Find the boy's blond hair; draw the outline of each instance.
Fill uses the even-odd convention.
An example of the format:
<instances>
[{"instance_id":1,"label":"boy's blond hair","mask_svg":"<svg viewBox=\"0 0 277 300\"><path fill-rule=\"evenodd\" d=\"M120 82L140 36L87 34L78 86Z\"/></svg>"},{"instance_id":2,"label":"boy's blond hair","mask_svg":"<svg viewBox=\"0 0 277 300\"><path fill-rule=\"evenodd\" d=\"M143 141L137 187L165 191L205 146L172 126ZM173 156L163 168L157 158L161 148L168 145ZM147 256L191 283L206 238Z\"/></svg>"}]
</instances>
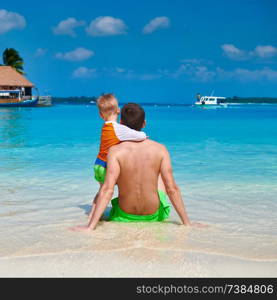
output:
<instances>
[{"instance_id":1,"label":"boy's blond hair","mask_svg":"<svg viewBox=\"0 0 277 300\"><path fill-rule=\"evenodd\" d=\"M99 110L102 114L109 115L115 113L117 113L118 107L118 102L114 95L110 93L109 94L105 94L101 96L97 99L97 105Z\"/></svg>"}]
</instances>

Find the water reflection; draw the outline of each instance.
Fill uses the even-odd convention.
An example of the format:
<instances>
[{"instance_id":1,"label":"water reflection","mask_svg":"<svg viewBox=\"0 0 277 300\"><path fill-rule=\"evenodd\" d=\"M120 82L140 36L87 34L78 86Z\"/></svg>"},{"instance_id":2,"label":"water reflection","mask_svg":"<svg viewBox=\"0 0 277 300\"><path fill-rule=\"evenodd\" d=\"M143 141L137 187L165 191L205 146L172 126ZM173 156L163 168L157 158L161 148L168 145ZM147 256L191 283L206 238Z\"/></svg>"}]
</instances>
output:
<instances>
[{"instance_id":1,"label":"water reflection","mask_svg":"<svg viewBox=\"0 0 277 300\"><path fill-rule=\"evenodd\" d=\"M18 106L14 108L0 108L0 148L13 148L24 147L27 141L26 136L26 130L27 132L26 124L24 118L24 110Z\"/></svg>"},{"instance_id":2,"label":"water reflection","mask_svg":"<svg viewBox=\"0 0 277 300\"><path fill-rule=\"evenodd\" d=\"M198 108L205 110L216 110L224 108L228 108L228 106L226 105L212 105L208 106L202 105L204 106L198 106Z\"/></svg>"}]
</instances>

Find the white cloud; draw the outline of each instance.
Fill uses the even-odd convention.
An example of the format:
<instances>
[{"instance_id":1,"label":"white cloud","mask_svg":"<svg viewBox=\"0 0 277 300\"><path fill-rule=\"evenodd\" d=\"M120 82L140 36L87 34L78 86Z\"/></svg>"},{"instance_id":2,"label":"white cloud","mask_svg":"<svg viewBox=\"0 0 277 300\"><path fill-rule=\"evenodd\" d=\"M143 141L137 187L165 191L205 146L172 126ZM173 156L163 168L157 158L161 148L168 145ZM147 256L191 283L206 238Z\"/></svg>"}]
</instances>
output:
<instances>
[{"instance_id":1,"label":"white cloud","mask_svg":"<svg viewBox=\"0 0 277 300\"><path fill-rule=\"evenodd\" d=\"M163 76L162 75L160 72L146 73L137 73L133 71L135 70L120 68L121 67L116 67L115 69L111 68L105 71L110 75L108 76L114 77L128 79L147 80L154 80L159 78Z\"/></svg>"},{"instance_id":2,"label":"white cloud","mask_svg":"<svg viewBox=\"0 0 277 300\"><path fill-rule=\"evenodd\" d=\"M137 77L137 75L133 70L125 68L119 67L111 67L107 68L105 67L101 69L101 73L99 70L99 74L101 74L101 76L105 76L112 77L128 79L133 79Z\"/></svg>"},{"instance_id":3,"label":"white cloud","mask_svg":"<svg viewBox=\"0 0 277 300\"><path fill-rule=\"evenodd\" d=\"M225 55L229 58L233 60L245 60L249 59L251 55L247 52L236 47L232 44L224 44L220 47L223 49Z\"/></svg>"},{"instance_id":4,"label":"white cloud","mask_svg":"<svg viewBox=\"0 0 277 300\"><path fill-rule=\"evenodd\" d=\"M260 45L256 46L254 50L252 51L246 51L238 48L232 44L224 44L220 47L223 49L225 55L229 58L233 60L237 60L239 61L251 59L256 58L260 58L264 59L265 58L269 58L277 55L277 48L270 45L266 45L264 46Z\"/></svg>"},{"instance_id":5,"label":"white cloud","mask_svg":"<svg viewBox=\"0 0 277 300\"><path fill-rule=\"evenodd\" d=\"M202 83L226 81L253 82L265 81L272 82L277 82L277 71L270 68L251 70L243 68L238 68L231 70L226 70L219 67L209 67L202 65L182 64L174 70L163 69L159 69L155 71L149 72L147 70L139 73L127 68L117 67L103 67L99 69L91 69L84 67L80 67L73 72L73 77L78 78L102 77L109 78L119 78L123 80L140 80L147 81L156 80L162 78L177 79Z\"/></svg>"},{"instance_id":6,"label":"white cloud","mask_svg":"<svg viewBox=\"0 0 277 300\"><path fill-rule=\"evenodd\" d=\"M93 56L94 54L94 52L90 50L80 47L81 48L77 48L74 50L69 52L63 53L60 52L56 54L56 58L71 61L82 61L87 59Z\"/></svg>"},{"instance_id":7,"label":"white cloud","mask_svg":"<svg viewBox=\"0 0 277 300\"><path fill-rule=\"evenodd\" d=\"M259 69L252 70L244 68L238 68L231 70L226 70L219 67L200 65L198 59L190 59L188 63L184 63L180 65L177 69L173 70L158 70L156 74L161 74L164 78L184 79L199 82L227 81L229 80L233 81L248 82L255 82L264 81L273 82L277 82L277 70L266 67Z\"/></svg>"},{"instance_id":8,"label":"white cloud","mask_svg":"<svg viewBox=\"0 0 277 300\"><path fill-rule=\"evenodd\" d=\"M48 50L48 49L43 48L39 48L37 49L36 49L35 53L35 57L40 57L45 55Z\"/></svg>"},{"instance_id":9,"label":"white cloud","mask_svg":"<svg viewBox=\"0 0 277 300\"><path fill-rule=\"evenodd\" d=\"M176 70L172 71L162 71L162 76L166 77L178 79L179 78L184 78L192 81L201 82L226 81L230 80L234 81L247 82L255 82L264 81L273 82L277 82L277 71L267 67L260 69L251 70L244 68L238 68L231 70L226 70L219 67L215 68L209 68L206 66L186 64L181 64Z\"/></svg>"},{"instance_id":10,"label":"white cloud","mask_svg":"<svg viewBox=\"0 0 277 300\"><path fill-rule=\"evenodd\" d=\"M91 21L89 25L86 29L88 35L95 36L102 36L117 35L126 34L127 28L127 27L123 20L109 16L101 16Z\"/></svg>"},{"instance_id":11,"label":"white cloud","mask_svg":"<svg viewBox=\"0 0 277 300\"><path fill-rule=\"evenodd\" d=\"M209 82L214 80L217 73L213 70L209 70L207 66L199 65L198 63L196 64L186 63L188 64L181 64L177 69L173 71L169 71L167 70L162 72L164 76L175 78L186 77L190 80L200 82Z\"/></svg>"},{"instance_id":12,"label":"white cloud","mask_svg":"<svg viewBox=\"0 0 277 300\"><path fill-rule=\"evenodd\" d=\"M111 68L108 70L109 76L114 77L128 79L128 80L137 78L138 76L133 69L128 69L116 67L115 69Z\"/></svg>"},{"instance_id":13,"label":"white cloud","mask_svg":"<svg viewBox=\"0 0 277 300\"><path fill-rule=\"evenodd\" d=\"M180 60L180 62L185 64L200 65L212 65L215 63L211 60L205 59L191 58L193 59L184 59Z\"/></svg>"},{"instance_id":14,"label":"white cloud","mask_svg":"<svg viewBox=\"0 0 277 300\"><path fill-rule=\"evenodd\" d=\"M3 34L11 30L17 29L21 29L25 28L26 24L25 18L21 15L15 12L8 11L4 9L1 9L0 12L0 34Z\"/></svg>"},{"instance_id":15,"label":"white cloud","mask_svg":"<svg viewBox=\"0 0 277 300\"><path fill-rule=\"evenodd\" d=\"M264 58L268 58L277 55L277 48L270 45L266 45L264 46L258 45L254 50L254 54L258 56L259 57Z\"/></svg>"},{"instance_id":16,"label":"white cloud","mask_svg":"<svg viewBox=\"0 0 277 300\"><path fill-rule=\"evenodd\" d=\"M193 75L193 79L197 81L204 82L206 82L213 81L216 75L216 73L214 71L210 70L205 66L197 66L195 71Z\"/></svg>"},{"instance_id":17,"label":"white cloud","mask_svg":"<svg viewBox=\"0 0 277 300\"><path fill-rule=\"evenodd\" d=\"M148 81L157 79L162 77L164 75L159 70L156 72L142 72L140 73L135 71L131 69L119 67L103 67L99 69L89 69L85 67L80 67L73 72L73 77L86 78L92 77L109 78L117 78L125 80L141 80Z\"/></svg>"},{"instance_id":18,"label":"white cloud","mask_svg":"<svg viewBox=\"0 0 277 300\"><path fill-rule=\"evenodd\" d=\"M166 70L158 70L156 78L158 78L158 73L164 77L169 78L173 78L177 79L182 78L197 82L229 81L228 80L234 81L247 82L255 82L264 81L273 82L277 82L277 70L272 69L267 67L260 69L251 70L244 68L238 68L231 70L226 70L219 67L215 68L208 68L207 66L199 65L185 64L181 64L177 69L172 71Z\"/></svg>"},{"instance_id":19,"label":"white cloud","mask_svg":"<svg viewBox=\"0 0 277 300\"><path fill-rule=\"evenodd\" d=\"M277 70L274 70L266 67L262 69L251 70L242 68L238 68L234 70L230 71L227 71L220 68L217 68L217 73L218 79L226 80L227 79L231 79L238 80L244 82L254 82L264 80L277 82Z\"/></svg>"},{"instance_id":20,"label":"white cloud","mask_svg":"<svg viewBox=\"0 0 277 300\"><path fill-rule=\"evenodd\" d=\"M53 29L54 34L59 35L68 35L74 37L76 37L76 34L74 30L76 28L84 25L86 23L83 21L78 21L74 18L70 17L65 20L60 21L59 24L55 27Z\"/></svg>"},{"instance_id":21,"label":"white cloud","mask_svg":"<svg viewBox=\"0 0 277 300\"><path fill-rule=\"evenodd\" d=\"M157 29L168 28L170 25L170 19L167 17L163 16L161 17L157 17L153 19L147 24L144 26L143 30L142 30L144 34L149 34L157 30Z\"/></svg>"},{"instance_id":22,"label":"white cloud","mask_svg":"<svg viewBox=\"0 0 277 300\"><path fill-rule=\"evenodd\" d=\"M182 59L181 61L182 63L195 64L200 64L202 61L202 59L197 59L193 58L195 59Z\"/></svg>"},{"instance_id":23,"label":"white cloud","mask_svg":"<svg viewBox=\"0 0 277 300\"><path fill-rule=\"evenodd\" d=\"M120 73L124 73L126 70L123 68L117 67L115 68L116 72Z\"/></svg>"},{"instance_id":24,"label":"white cloud","mask_svg":"<svg viewBox=\"0 0 277 300\"><path fill-rule=\"evenodd\" d=\"M171 78L175 79L182 78L186 78L189 80L199 82L209 82L213 81L216 77L216 70L211 70L206 66L195 64L188 63L186 64L182 64L174 70L164 69L159 69L153 72L148 72L138 73L126 71L123 75L128 75L129 80L130 79L149 80L153 80L161 78Z\"/></svg>"},{"instance_id":25,"label":"white cloud","mask_svg":"<svg viewBox=\"0 0 277 300\"><path fill-rule=\"evenodd\" d=\"M98 70L94 68L80 67L75 70L74 71L72 75L75 78L89 78L93 76L96 76L96 71Z\"/></svg>"}]
</instances>

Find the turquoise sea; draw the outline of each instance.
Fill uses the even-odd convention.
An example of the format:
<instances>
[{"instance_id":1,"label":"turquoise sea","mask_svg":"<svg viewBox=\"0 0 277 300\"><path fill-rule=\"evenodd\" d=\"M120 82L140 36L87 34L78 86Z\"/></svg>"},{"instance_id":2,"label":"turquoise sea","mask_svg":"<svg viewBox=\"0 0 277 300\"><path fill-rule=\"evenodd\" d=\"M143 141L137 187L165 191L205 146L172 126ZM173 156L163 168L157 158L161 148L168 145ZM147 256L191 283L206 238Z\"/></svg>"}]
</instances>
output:
<instances>
[{"instance_id":1,"label":"turquoise sea","mask_svg":"<svg viewBox=\"0 0 277 300\"><path fill-rule=\"evenodd\" d=\"M67 227L86 223L92 196L97 192L98 187L93 178L93 163L97 154L102 122L94 105L56 105L51 107L21 108L0 108L0 256L17 256L48 252L77 251L92 249L102 249L138 246L142 247L181 249L201 252L221 254L258 260L277 260L277 105L230 105L226 107L208 108L189 106L168 105L145 105L147 125L144 131L154 140L164 144L170 152L176 181L182 192L189 216L192 220L210 224L207 229L192 229L184 232L176 222L178 218L174 210L170 221L164 224L147 225L143 224L101 224L89 239L85 234L70 232Z\"/></svg>"}]
</instances>

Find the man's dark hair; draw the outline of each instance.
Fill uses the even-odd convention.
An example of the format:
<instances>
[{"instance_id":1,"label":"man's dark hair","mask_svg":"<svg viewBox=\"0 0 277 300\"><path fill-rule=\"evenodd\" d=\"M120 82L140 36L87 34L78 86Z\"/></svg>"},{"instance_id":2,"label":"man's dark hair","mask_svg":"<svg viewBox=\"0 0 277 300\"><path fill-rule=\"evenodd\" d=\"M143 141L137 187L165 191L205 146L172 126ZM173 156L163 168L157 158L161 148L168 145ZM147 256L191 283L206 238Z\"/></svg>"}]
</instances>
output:
<instances>
[{"instance_id":1,"label":"man's dark hair","mask_svg":"<svg viewBox=\"0 0 277 300\"><path fill-rule=\"evenodd\" d=\"M138 131L140 131L143 125L145 118L145 112L143 108L139 105L135 103L129 103L124 105L121 111L121 122L122 124L127 126Z\"/></svg>"}]
</instances>

